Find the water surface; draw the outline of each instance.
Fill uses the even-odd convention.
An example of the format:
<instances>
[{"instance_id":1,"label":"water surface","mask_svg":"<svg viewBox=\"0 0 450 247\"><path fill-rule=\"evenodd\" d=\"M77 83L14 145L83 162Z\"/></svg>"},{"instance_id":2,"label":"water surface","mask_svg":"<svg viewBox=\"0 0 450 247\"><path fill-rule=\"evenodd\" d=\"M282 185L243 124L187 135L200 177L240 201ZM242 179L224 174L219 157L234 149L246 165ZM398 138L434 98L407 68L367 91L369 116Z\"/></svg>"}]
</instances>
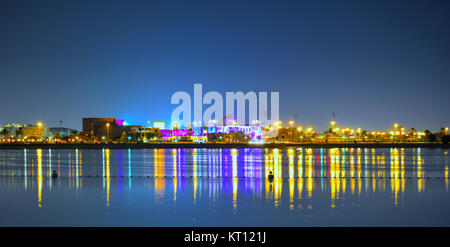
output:
<instances>
[{"instance_id":1,"label":"water surface","mask_svg":"<svg viewBox=\"0 0 450 247\"><path fill-rule=\"evenodd\" d=\"M448 191L448 149L318 149L250 149L75 149L69 150L51 149L0 150L0 226L450 226L450 197ZM275 175L273 181L267 178L270 171ZM56 179L50 177L53 170L59 175Z\"/></svg>"}]
</instances>

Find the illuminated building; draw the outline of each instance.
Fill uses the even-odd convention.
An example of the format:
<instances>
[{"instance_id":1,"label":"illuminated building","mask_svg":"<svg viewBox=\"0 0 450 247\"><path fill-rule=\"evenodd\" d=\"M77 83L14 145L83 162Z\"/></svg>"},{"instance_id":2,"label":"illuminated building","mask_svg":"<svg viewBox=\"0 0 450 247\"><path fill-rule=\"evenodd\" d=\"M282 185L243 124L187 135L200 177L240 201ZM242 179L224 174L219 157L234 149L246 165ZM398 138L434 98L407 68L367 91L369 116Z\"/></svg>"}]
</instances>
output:
<instances>
[{"instance_id":1,"label":"illuminated building","mask_svg":"<svg viewBox=\"0 0 450 247\"><path fill-rule=\"evenodd\" d=\"M155 128L159 128L160 130L165 129L165 122L154 122L154 123L153 127Z\"/></svg>"},{"instance_id":2,"label":"illuminated building","mask_svg":"<svg viewBox=\"0 0 450 247\"><path fill-rule=\"evenodd\" d=\"M0 134L0 137L5 137L3 138L12 137L17 137L22 136L23 132L23 128L27 127L29 125L25 124L4 124L1 128L0 126L0 131L6 135L7 133L7 136L3 136L3 134Z\"/></svg>"},{"instance_id":3,"label":"illuminated building","mask_svg":"<svg viewBox=\"0 0 450 247\"><path fill-rule=\"evenodd\" d=\"M251 125L237 125L236 121L223 121L226 123L233 123L230 125L221 125L217 123L212 123L208 124L206 132L207 135L214 134L225 134L240 133L253 142L263 142L262 127L260 123L256 123Z\"/></svg>"},{"instance_id":4,"label":"illuminated building","mask_svg":"<svg viewBox=\"0 0 450 247\"><path fill-rule=\"evenodd\" d=\"M83 129L82 133L102 139L113 140L121 138L124 132L126 135L138 133L140 128L143 126L139 125L124 125L124 120L121 120L113 118L83 118Z\"/></svg>"},{"instance_id":5,"label":"illuminated building","mask_svg":"<svg viewBox=\"0 0 450 247\"><path fill-rule=\"evenodd\" d=\"M120 136L121 132L118 130L119 126L123 126L123 120L117 120L114 118L83 118L82 123L82 131L88 133L93 136L106 136L108 131L109 131L110 136ZM108 124L108 129L107 127Z\"/></svg>"},{"instance_id":6,"label":"illuminated building","mask_svg":"<svg viewBox=\"0 0 450 247\"><path fill-rule=\"evenodd\" d=\"M206 135L197 135L191 130L186 130L176 129L174 130L166 129L164 130L160 130L161 135L161 139L164 141L181 142L191 142L202 143L206 142Z\"/></svg>"},{"instance_id":7,"label":"illuminated building","mask_svg":"<svg viewBox=\"0 0 450 247\"><path fill-rule=\"evenodd\" d=\"M69 128L59 127L50 127L49 130L49 136L53 136L55 133L59 133L59 135L61 138L64 137L68 137L74 132L78 132L77 130Z\"/></svg>"},{"instance_id":8,"label":"illuminated building","mask_svg":"<svg viewBox=\"0 0 450 247\"><path fill-rule=\"evenodd\" d=\"M161 131L160 129L162 140L167 141L176 141L174 142L181 141L191 141L191 137L193 133L191 130L182 130L178 129L174 130L166 129L162 129Z\"/></svg>"},{"instance_id":9,"label":"illuminated building","mask_svg":"<svg viewBox=\"0 0 450 247\"><path fill-rule=\"evenodd\" d=\"M36 126L29 125L23 128L23 131L22 136L25 138L33 138L42 140L47 138L49 133L48 128L41 123L40 122L35 125Z\"/></svg>"}]
</instances>

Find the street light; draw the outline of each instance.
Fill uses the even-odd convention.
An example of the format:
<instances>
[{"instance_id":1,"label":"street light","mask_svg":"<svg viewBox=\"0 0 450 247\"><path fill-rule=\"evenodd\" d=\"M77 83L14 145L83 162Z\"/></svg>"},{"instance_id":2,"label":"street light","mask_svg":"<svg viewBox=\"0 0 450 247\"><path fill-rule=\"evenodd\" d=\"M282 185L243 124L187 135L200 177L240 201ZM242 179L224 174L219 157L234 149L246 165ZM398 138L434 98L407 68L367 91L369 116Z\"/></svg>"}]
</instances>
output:
<instances>
[{"instance_id":1,"label":"street light","mask_svg":"<svg viewBox=\"0 0 450 247\"><path fill-rule=\"evenodd\" d=\"M109 129L110 123L108 123L106 124L107 130L107 142L109 142Z\"/></svg>"},{"instance_id":2,"label":"street light","mask_svg":"<svg viewBox=\"0 0 450 247\"><path fill-rule=\"evenodd\" d=\"M295 122L292 120L290 120L289 123L290 127L292 128Z\"/></svg>"},{"instance_id":3,"label":"street light","mask_svg":"<svg viewBox=\"0 0 450 247\"><path fill-rule=\"evenodd\" d=\"M275 124L278 128L281 128L282 126L282 121L280 120L278 121L276 121Z\"/></svg>"},{"instance_id":4,"label":"street light","mask_svg":"<svg viewBox=\"0 0 450 247\"><path fill-rule=\"evenodd\" d=\"M332 127L334 127L336 123L334 120L332 121L330 121L331 128Z\"/></svg>"},{"instance_id":5,"label":"street light","mask_svg":"<svg viewBox=\"0 0 450 247\"><path fill-rule=\"evenodd\" d=\"M39 135L41 135L41 128L43 125L43 123L39 121L40 122L36 122L38 123L36 124L39 130Z\"/></svg>"}]
</instances>

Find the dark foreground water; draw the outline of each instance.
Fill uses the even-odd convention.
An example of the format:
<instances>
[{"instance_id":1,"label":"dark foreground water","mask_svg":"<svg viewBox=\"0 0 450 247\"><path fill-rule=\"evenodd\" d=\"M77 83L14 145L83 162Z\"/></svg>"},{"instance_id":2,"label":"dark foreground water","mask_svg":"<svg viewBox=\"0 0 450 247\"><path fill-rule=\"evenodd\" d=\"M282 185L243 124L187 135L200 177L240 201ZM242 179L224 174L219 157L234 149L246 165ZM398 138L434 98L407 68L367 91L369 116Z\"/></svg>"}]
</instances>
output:
<instances>
[{"instance_id":1,"label":"dark foreground water","mask_svg":"<svg viewBox=\"0 0 450 247\"><path fill-rule=\"evenodd\" d=\"M302 149L157 149L88 150L82 149L64 150L46 149L0 150L0 226L450 226L450 198L448 190L448 149ZM52 179L50 175L54 169L60 177ZM273 180L266 179L270 171L275 175Z\"/></svg>"}]
</instances>

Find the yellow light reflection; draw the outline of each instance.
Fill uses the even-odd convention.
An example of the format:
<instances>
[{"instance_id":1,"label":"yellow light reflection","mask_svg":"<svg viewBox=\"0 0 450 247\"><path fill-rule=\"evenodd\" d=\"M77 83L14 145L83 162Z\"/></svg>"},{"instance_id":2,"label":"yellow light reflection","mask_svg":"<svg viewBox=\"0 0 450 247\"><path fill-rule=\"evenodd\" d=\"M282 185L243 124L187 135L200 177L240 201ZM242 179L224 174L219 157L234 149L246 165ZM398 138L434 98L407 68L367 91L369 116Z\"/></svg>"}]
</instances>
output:
<instances>
[{"instance_id":1,"label":"yellow light reflection","mask_svg":"<svg viewBox=\"0 0 450 247\"><path fill-rule=\"evenodd\" d=\"M445 169L445 179L446 189L448 192L448 184L449 180L448 182L449 177L448 166L446 166Z\"/></svg>"},{"instance_id":2,"label":"yellow light reflection","mask_svg":"<svg viewBox=\"0 0 450 247\"><path fill-rule=\"evenodd\" d=\"M358 188L358 194L361 194L362 190L362 171L361 154L359 153L357 153L357 172ZM353 149L351 149L351 152L353 152Z\"/></svg>"},{"instance_id":3,"label":"yellow light reflection","mask_svg":"<svg viewBox=\"0 0 450 247\"><path fill-rule=\"evenodd\" d=\"M105 149L105 166L106 186L106 206L109 207L110 203L110 149Z\"/></svg>"},{"instance_id":4,"label":"yellow light reflection","mask_svg":"<svg viewBox=\"0 0 450 247\"><path fill-rule=\"evenodd\" d=\"M154 167L155 179L155 191L159 193L163 193L164 192L165 182L163 178L165 175L165 169L164 171L165 163L165 149L155 149L154 152L154 163L155 169Z\"/></svg>"},{"instance_id":5,"label":"yellow light reflection","mask_svg":"<svg viewBox=\"0 0 450 247\"><path fill-rule=\"evenodd\" d=\"M404 182L405 184L404 177L404 151L403 149L400 153L397 148L392 148L391 151L391 189L394 197L394 201L395 205L398 205L399 195L400 191L403 195L404 191Z\"/></svg>"},{"instance_id":6,"label":"yellow light reflection","mask_svg":"<svg viewBox=\"0 0 450 247\"><path fill-rule=\"evenodd\" d=\"M231 151L232 159L232 177L235 178L237 177L237 151L236 149L232 149Z\"/></svg>"},{"instance_id":7,"label":"yellow light reflection","mask_svg":"<svg viewBox=\"0 0 450 247\"><path fill-rule=\"evenodd\" d=\"M233 209L235 210L237 207L237 197L238 183L238 179L235 177L232 178L233 190Z\"/></svg>"},{"instance_id":8,"label":"yellow light reflection","mask_svg":"<svg viewBox=\"0 0 450 247\"><path fill-rule=\"evenodd\" d=\"M308 198L310 198L312 197L313 185L313 178L314 174L313 165L313 161L314 161L312 153L312 149L308 148L310 149L305 150L307 151L307 154L305 158L306 168L306 174L305 174L307 178L306 181L306 187L308 194Z\"/></svg>"},{"instance_id":9,"label":"yellow light reflection","mask_svg":"<svg viewBox=\"0 0 450 247\"><path fill-rule=\"evenodd\" d=\"M292 211L294 208L293 202L294 198L294 185L295 181L294 174L294 151L291 149L290 148L288 152L289 162L289 188L290 208Z\"/></svg>"},{"instance_id":10,"label":"yellow light reflection","mask_svg":"<svg viewBox=\"0 0 450 247\"><path fill-rule=\"evenodd\" d=\"M301 150L300 153L298 156L298 169L298 194L300 200L302 198L303 184L303 156Z\"/></svg>"},{"instance_id":11,"label":"yellow light reflection","mask_svg":"<svg viewBox=\"0 0 450 247\"><path fill-rule=\"evenodd\" d=\"M351 184L351 190L352 196L355 192L355 172L354 157L352 154L350 157L350 168Z\"/></svg>"},{"instance_id":12,"label":"yellow light reflection","mask_svg":"<svg viewBox=\"0 0 450 247\"><path fill-rule=\"evenodd\" d=\"M233 190L233 209L235 210L237 207L237 193L238 187L237 168L237 157L238 153L236 149L232 149L231 151L232 159L232 170L233 176L232 180Z\"/></svg>"},{"instance_id":13,"label":"yellow light reflection","mask_svg":"<svg viewBox=\"0 0 450 247\"><path fill-rule=\"evenodd\" d=\"M422 164L423 166L423 160L421 157L420 149L418 149L417 152L417 168L418 186L418 190L419 192L423 192L425 187L424 170Z\"/></svg>"},{"instance_id":14,"label":"yellow light reflection","mask_svg":"<svg viewBox=\"0 0 450 247\"><path fill-rule=\"evenodd\" d=\"M333 148L335 149L330 149L330 172L331 180L330 178L331 199L331 207L334 208L336 199L339 199L340 190L341 184L341 180L342 176L340 164L340 153L338 148Z\"/></svg>"},{"instance_id":15,"label":"yellow light reflection","mask_svg":"<svg viewBox=\"0 0 450 247\"><path fill-rule=\"evenodd\" d=\"M42 185L43 181L42 166L42 151L41 149L37 149L36 151L37 155L37 159L38 165L37 163L38 175L38 206L41 207L42 207Z\"/></svg>"},{"instance_id":16,"label":"yellow light reflection","mask_svg":"<svg viewBox=\"0 0 450 247\"><path fill-rule=\"evenodd\" d=\"M79 153L78 149L74 150L76 151L76 155L75 159L77 160L75 160L76 164L75 166L76 172L76 186L78 189L79 185Z\"/></svg>"},{"instance_id":17,"label":"yellow light reflection","mask_svg":"<svg viewBox=\"0 0 450 247\"><path fill-rule=\"evenodd\" d=\"M177 191L177 158L177 149L173 149L172 151L173 161L173 178L174 196L174 201L176 201Z\"/></svg>"}]
</instances>

